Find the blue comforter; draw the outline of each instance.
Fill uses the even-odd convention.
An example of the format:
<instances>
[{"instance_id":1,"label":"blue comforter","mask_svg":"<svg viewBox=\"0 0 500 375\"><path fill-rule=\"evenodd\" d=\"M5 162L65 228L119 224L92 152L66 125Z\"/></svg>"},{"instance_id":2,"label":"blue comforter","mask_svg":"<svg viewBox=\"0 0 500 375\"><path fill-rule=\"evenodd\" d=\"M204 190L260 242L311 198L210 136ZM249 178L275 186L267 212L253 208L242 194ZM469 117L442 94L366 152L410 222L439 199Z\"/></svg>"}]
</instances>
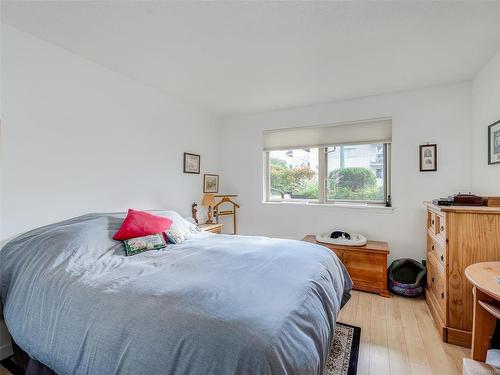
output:
<instances>
[{"instance_id":1,"label":"blue comforter","mask_svg":"<svg viewBox=\"0 0 500 375\"><path fill-rule=\"evenodd\" d=\"M191 374L215 375L238 374L321 374L329 352L338 311L348 298L352 283L344 267L335 255L324 247L304 242L256 237L217 235L206 233L196 234L182 244L125 257L123 244L112 239L124 217L118 214L90 214L30 231L9 242L0 253L0 295L6 324L15 342L33 358L41 362L59 374Z\"/></svg>"}]
</instances>

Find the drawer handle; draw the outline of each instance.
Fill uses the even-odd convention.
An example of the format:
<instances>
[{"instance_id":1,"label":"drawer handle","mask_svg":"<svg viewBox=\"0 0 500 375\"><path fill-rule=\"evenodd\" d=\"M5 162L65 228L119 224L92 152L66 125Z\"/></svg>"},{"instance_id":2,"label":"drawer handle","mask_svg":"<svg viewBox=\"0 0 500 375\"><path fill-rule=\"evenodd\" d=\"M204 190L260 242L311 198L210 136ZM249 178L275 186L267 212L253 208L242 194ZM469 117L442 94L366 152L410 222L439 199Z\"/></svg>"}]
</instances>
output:
<instances>
[{"instance_id":1,"label":"drawer handle","mask_svg":"<svg viewBox=\"0 0 500 375\"><path fill-rule=\"evenodd\" d=\"M435 221L434 223L434 219L433 221L432 219L431 224L434 225Z\"/></svg>"},{"instance_id":2,"label":"drawer handle","mask_svg":"<svg viewBox=\"0 0 500 375\"><path fill-rule=\"evenodd\" d=\"M434 277L432 277L432 282L434 282Z\"/></svg>"},{"instance_id":3,"label":"drawer handle","mask_svg":"<svg viewBox=\"0 0 500 375\"><path fill-rule=\"evenodd\" d=\"M435 246L433 244L431 248L432 248L433 251L435 248Z\"/></svg>"},{"instance_id":4,"label":"drawer handle","mask_svg":"<svg viewBox=\"0 0 500 375\"><path fill-rule=\"evenodd\" d=\"M441 261L444 261L444 255L441 255L440 258Z\"/></svg>"},{"instance_id":5,"label":"drawer handle","mask_svg":"<svg viewBox=\"0 0 500 375\"><path fill-rule=\"evenodd\" d=\"M441 293L441 298L444 299L444 292Z\"/></svg>"},{"instance_id":6,"label":"drawer handle","mask_svg":"<svg viewBox=\"0 0 500 375\"><path fill-rule=\"evenodd\" d=\"M445 229L443 225L440 227L440 231L444 231L444 229Z\"/></svg>"}]
</instances>

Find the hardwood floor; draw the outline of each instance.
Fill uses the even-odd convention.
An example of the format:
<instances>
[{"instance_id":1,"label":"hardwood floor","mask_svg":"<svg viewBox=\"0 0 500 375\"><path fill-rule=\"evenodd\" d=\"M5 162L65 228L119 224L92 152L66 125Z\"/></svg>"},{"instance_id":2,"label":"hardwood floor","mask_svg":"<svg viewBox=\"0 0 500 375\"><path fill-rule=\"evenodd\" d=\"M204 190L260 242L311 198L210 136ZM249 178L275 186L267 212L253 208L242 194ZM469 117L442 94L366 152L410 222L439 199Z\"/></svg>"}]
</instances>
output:
<instances>
[{"instance_id":1,"label":"hardwood floor","mask_svg":"<svg viewBox=\"0 0 500 375\"><path fill-rule=\"evenodd\" d=\"M341 311L338 320L345 323L360 326L362 330L357 375L364 375L370 374L375 375L383 374L402 375L432 374L436 375L451 374L462 375L462 358L470 355L469 349L441 342L437 329L436 330L424 299L411 299L393 295L389 298L384 298L374 294L353 291L352 298Z\"/></svg>"},{"instance_id":2,"label":"hardwood floor","mask_svg":"<svg viewBox=\"0 0 500 375\"><path fill-rule=\"evenodd\" d=\"M406 375L429 374L436 375L462 375L462 358L470 356L470 350L454 345L443 343L440 339L424 300L399 297L394 295L390 298L384 298L375 294L353 291L352 298L341 311L338 320L345 323L362 327L358 370L357 375ZM0 375L8 375L7 371L0 367Z\"/></svg>"}]
</instances>

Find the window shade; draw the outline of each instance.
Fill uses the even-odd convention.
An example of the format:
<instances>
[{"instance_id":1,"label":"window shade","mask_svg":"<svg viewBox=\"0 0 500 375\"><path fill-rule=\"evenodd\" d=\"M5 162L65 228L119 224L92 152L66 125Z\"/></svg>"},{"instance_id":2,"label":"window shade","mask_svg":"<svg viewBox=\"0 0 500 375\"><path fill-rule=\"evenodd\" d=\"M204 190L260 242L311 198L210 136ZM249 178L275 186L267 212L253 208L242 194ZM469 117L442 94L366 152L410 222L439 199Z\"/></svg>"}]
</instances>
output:
<instances>
[{"instance_id":1,"label":"window shade","mask_svg":"<svg viewBox=\"0 0 500 375\"><path fill-rule=\"evenodd\" d=\"M387 118L382 120L374 120L352 123L318 126L290 128L264 131L264 151L284 149L320 147L342 144L384 143L392 141L392 121Z\"/></svg>"}]
</instances>

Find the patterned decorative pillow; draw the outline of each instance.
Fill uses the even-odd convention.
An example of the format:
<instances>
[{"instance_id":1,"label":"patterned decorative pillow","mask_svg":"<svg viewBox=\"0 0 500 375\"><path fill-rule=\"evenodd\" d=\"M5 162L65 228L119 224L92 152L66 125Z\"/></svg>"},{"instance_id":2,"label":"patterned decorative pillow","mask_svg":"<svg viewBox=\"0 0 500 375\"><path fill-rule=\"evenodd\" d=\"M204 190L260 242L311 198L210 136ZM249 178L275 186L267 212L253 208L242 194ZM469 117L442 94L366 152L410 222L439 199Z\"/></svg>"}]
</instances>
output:
<instances>
[{"instance_id":1,"label":"patterned decorative pillow","mask_svg":"<svg viewBox=\"0 0 500 375\"><path fill-rule=\"evenodd\" d=\"M124 241L125 248L127 257L133 255L146 251L156 249L154 250L158 250L167 246L163 233L159 233L161 234L157 234L139 237L128 239Z\"/></svg>"},{"instance_id":2,"label":"patterned decorative pillow","mask_svg":"<svg viewBox=\"0 0 500 375\"><path fill-rule=\"evenodd\" d=\"M179 244L185 241L189 236L189 232L186 232L183 228L173 227L175 228L171 228L166 232L165 232L167 237L169 241L175 244Z\"/></svg>"},{"instance_id":3,"label":"patterned decorative pillow","mask_svg":"<svg viewBox=\"0 0 500 375\"><path fill-rule=\"evenodd\" d=\"M184 218L175 211L155 211L156 215L165 217L171 220L172 224L169 229L165 233L170 243L179 244L183 242L195 233L199 232L199 229L196 224L189 221Z\"/></svg>"}]
</instances>

